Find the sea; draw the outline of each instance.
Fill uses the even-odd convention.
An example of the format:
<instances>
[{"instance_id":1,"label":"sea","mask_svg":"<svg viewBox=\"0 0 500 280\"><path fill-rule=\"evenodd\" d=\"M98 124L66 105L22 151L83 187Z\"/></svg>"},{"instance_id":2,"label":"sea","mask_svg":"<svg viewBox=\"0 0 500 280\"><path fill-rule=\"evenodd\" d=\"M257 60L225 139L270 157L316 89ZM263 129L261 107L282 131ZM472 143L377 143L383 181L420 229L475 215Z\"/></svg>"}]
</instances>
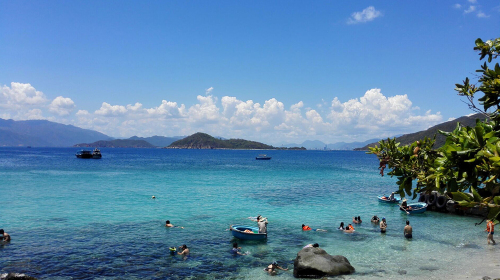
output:
<instances>
[{"instance_id":1,"label":"sea","mask_svg":"<svg viewBox=\"0 0 500 280\"><path fill-rule=\"evenodd\" d=\"M380 176L377 157L359 151L217 150L146 149L101 149L103 159L78 159L75 155L79 148L51 148L1 147L0 152L0 225L12 238L12 242L0 244L0 275L11 272L22 273L41 279L293 279L293 262L298 252L307 244L316 243L329 254L346 256L356 272L338 279L460 279L473 275L474 265L498 259L498 246L486 245L485 223L475 226L483 219L428 211L422 214L407 215L395 205L377 202L377 195L388 195L397 189L396 178ZM259 215L269 218L267 241L244 241L235 239L229 230L230 225L257 225L250 218ZM361 216L362 222L351 235L336 229L340 223L351 223L354 216ZM378 226L369 221L373 215L386 218L388 225L387 234L380 234ZM274 261L287 269L272 278L263 269ZM169 248L187 245L192 253L187 257L169 254ZM403 238L403 229L408 219L413 227L413 240ZM246 256L235 256L230 253L234 241ZM301 231L301 224L327 231ZM255 160L256 155L264 153L272 160ZM165 228L166 220L179 227Z\"/></svg>"}]
</instances>

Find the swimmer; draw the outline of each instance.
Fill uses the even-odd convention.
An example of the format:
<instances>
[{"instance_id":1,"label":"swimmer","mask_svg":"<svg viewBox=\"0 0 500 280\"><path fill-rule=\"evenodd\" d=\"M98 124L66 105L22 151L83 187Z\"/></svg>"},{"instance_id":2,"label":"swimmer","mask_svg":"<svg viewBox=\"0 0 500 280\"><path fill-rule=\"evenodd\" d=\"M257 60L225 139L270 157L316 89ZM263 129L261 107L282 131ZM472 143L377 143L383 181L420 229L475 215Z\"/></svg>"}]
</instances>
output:
<instances>
[{"instance_id":1,"label":"swimmer","mask_svg":"<svg viewBox=\"0 0 500 280\"><path fill-rule=\"evenodd\" d=\"M188 247L185 244L179 247L179 248L181 252L176 253L179 255L185 255L185 256L189 255L190 251Z\"/></svg>"},{"instance_id":2,"label":"swimmer","mask_svg":"<svg viewBox=\"0 0 500 280\"><path fill-rule=\"evenodd\" d=\"M269 275L273 276L277 274L277 272L276 270L278 269L286 271L289 269L287 267L286 269L281 267L280 267L276 261L275 261L266 268L264 270L268 272Z\"/></svg>"},{"instance_id":3,"label":"swimmer","mask_svg":"<svg viewBox=\"0 0 500 280\"><path fill-rule=\"evenodd\" d=\"M344 230L345 229L344 224L344 222L341 222L339 227L337 228L340 230Z\"/></svg>"},{"instance_id":4,"label":"swimmer","mask_svg":"<svg viewBox=\"0 0 500 280\"><path fill-rule=\"evenodd\" d=\"M360 218L360 216L356 216L358 217L353 217L353 221L352 222L356 224L360 224L362 222Z\"/></svg>"},{"instance_id":5,"label":"swimmer","mask_svg":"<svg viewBox=\"0 0 500 280\"><path fill-rule=\"evenodd\" d=\"M354 227L350 224L345 228L344 232L349 233L351 233L355 231Z\"/></svg>"},{"instance_id":6,"label":"swimmer","mask_svg":"<svg viewBox=\"0 0 500 280\"><path fill-rule=\"evenodd\" d=\"M317 243L313 243L315 244L309 244L303 247L304 248L318 248L319 246L319 244Z\"/></svg>"},{"instance_id":7,"label":"swimmer","mask_svg":"<svg viewBox=\"0 0 500 280\"><path fill-rule=\"evenodd\" d=\"M157 198L153 195L152 198L153 199Z\"/></svg>"},{"instance_id":8,"label":"swimmer","mask_svg":"<svg viewBox=\"0 0 500 280\"><path fill-rule=\"evenodd\" d=\"M379 220L378 216L374 215L371 219L371 221L372 223L379 224L380 220Z\"/></svg>"},{"instance_id":9,"label":"swimmer","mask_svg":"<svg viewBox=\"0 0 500 280\"><path fill-rule=\"evenodd\" d=\"M409 224L411 223L407 220L406 222L406 226L404 228L404 234L405 238L410 239L412 238L412 228Z\"/></svg>"},{"instance_id":10,"label":"swimmer","mask_svg":"<svg viewBox=\"0 0 500 280\"><path fill-rule=\"evenodd\" d=\"M171 224L169 220L167 220L165 226L168 227L174 228L175 227L184 229L184 227L179 226L175 226L172 224Z\"/></svg>"},{"instance_id":11,"label":"swimmer","mask_svg":"<svg viewBox=\"0 0 500 280\"><path fill-rule=\"evenodd\" d=\"M9 242L11 239L10 235L7 233L3 231L5 230L1 229L0 230L0 238L2 238L2 241L5 242Z\"/></svg>"},{"instance_id":12,"label":"swimmer","mask_svg":"<svg viewBox=\"0 0 500 280\"><path fill-rule=\"evenodd\" d=\"M231 253L234 255L247 255L245 254L240 252L241 248L242 247L238 247L238 245L235 241L233 244L233 248L231 249Z\"/></svg>"},{"instance_id":13,"label":"swimmer","mask_svg":"<svg viewBox=\"0 0 500 280\"><path fill-rule=\"evenodd\" d=\"M302 230L305 231L322 231L326 232L328 230L320 229L313 229L307 225L303 224L302 225Z\"/></svg>"},{"instance_id":14,"label":"swimmer","mask_svg":"<svg viewBox=\"0 0 500 280\"><path fill-rule=\"evenodd\" d=\"M381 233L386 233L387 225L385 217L383 217L381 222L380 223L380 229Z\"/></svg>"}]
</instances>

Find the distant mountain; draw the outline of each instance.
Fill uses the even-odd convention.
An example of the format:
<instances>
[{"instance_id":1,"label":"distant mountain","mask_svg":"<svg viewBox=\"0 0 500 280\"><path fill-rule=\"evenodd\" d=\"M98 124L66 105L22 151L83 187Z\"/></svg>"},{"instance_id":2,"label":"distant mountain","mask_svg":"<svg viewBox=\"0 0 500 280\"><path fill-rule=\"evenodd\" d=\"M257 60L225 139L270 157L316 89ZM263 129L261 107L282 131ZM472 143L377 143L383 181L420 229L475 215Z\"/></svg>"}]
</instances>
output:
<instances>
[{"instance_id":1,"label":"distant mountain","mask_svg":"<svg viewBox=\"0 0 500 280\"><path fill-rule=\"evenodd\" d=\"M181 136L167 137L162 136L142 137L134 136L127 139L130 140L142 140L146 141L151 144L158 147L164 147L168 146L174 142L175 141L185 138L185 136Z\"/></svg>"},{"instance_id":2,"label":"distant mountain","mask_svg":"<svg viewBox=\"0 0 500 280\"><path fill-rule=\"evenodd\" d=\"M382 139L374 138L361 142L353 142L349 143L343 142L339 142L332 144L328 144L327 147L328 149L335 150L354 150L354 149L366 146L368 144L372 143L377 142Z\"/></svg>"},{"instance_id":3,"label":"distant mountain","mask_svg":"<svg viewBox=\"0 0 500 280\"><path fill-rule=\"evenodd\" d=\"M112 138L102 133L91 130L79 128L71 125L66 125L44 120L35 120L19 121L0 119L0 146L22 146L45 147L72 147L75 143L88 142L92 142L100 140L111 140Z\"/></svg>"},{"instance_id":4,"label":"distant mountain","mask_svg":"<svg viewBox=\"0 0 500 280\"><path fill-rule=\"evenodd\" d=\"M153 148L157 147L144 140L138 140L118 139L114 139L116 140L104 141L103 140L90 143L85 143L73 145L76 147L86 147L109 148Z\"/></svg>"},{"instance_id":5,"label":"distant mountain","mask_svg":"<svg viewBox=\"0 0 500 280\"><path fill-rule=\"evenodd\" d=\"M438 130L449 132L453 131L456 127L457 123L459 123L464 126L474 127L477 119L483 120L486 119L484 115L480 114L475 114L470 116L464 116L454 120L445 122L432 127L426 130L410 134L406 134L396 138L396 142L398 142L402 145L408 145L413 143L426 137L433 138L436 134L436 141L434 147L436 148L440 147L445 143L446 137L438 132ZM368 150L368 147L373 147L379 143L375 142L355 150Z\"/></svg>"},{"instance_id":6,"label":"distant mountain","mask_svg":"<svg viewBox=\"0 0 500 280\"><path fill-rule=\"evenodd\" d=\"M240 139L221 140L204 133L199 132L180 140L177 140L167 147L170 148L193 149L276 149L272 146L268 145L262 143Z\"/></svg>"}]
</instances>

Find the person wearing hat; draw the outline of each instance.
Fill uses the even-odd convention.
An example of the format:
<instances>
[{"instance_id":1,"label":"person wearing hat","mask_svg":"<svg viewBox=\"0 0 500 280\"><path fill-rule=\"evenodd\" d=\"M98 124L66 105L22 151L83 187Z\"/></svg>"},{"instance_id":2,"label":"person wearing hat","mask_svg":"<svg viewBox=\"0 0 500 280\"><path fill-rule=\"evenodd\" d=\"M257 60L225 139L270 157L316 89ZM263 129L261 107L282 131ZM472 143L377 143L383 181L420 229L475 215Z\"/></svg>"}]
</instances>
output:
<instances>
[{"instance_id":1,"label":"person wearing hat","mask_svg":"<svg viewBox=\"0 0 500 280\"><path fill-rule=\"evenodd\" d=\"M259 215L258 217L257 215L257 220L259 231L258 233L266 233L267 235L267 225L268 223L267 218L263 217Z\"/></svg>"},{"instance_id":2,"label":"person wearing hat","mask_svg":"<svg viewBox=\"0 0 500 280\"><path fill-rule=\"evenodd\" d=\"M394 195L396 194L394 193L393 191L389 197L389 200L392 201L396 200L395 199Z\"/></svg>"},{"instance_id":3,"label":"person wearing hat","mask_svg":"<svg viewBox=\"0 0 500 280\"><path fill-rule=\"evenodd\" d=\"M273 262L273 263L267 266L264 270L268 272L269 275L273 276L277 274L277 272L276 270L278 269L286 271L289 269L287 267L286 269L281 267L280 267L276 261Z\"/></svg>"},{"instance_id":4,"label":"person wearing hat","mask_svg":"<svg viewBox=\"0 0 500 280\"><path fill-rule=\"evenodd\" d=\"M387 225L385 217L383 217L380 223L380 229L381 233L386 233Z\"/></svg>"}]
</instances>

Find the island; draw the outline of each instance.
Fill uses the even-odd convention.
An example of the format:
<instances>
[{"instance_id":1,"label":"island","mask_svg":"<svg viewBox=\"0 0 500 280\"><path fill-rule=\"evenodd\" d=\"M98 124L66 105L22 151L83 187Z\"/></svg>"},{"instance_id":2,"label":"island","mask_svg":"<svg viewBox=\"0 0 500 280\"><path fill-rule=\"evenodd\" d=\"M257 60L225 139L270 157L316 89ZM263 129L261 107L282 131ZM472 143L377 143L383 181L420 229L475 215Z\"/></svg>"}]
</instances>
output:
<instances>
[{"instance_id":1,"label":"island","mask_svg":"<svg viewBox=\"0 0 500 280\"><path fill-rule=\"evenodd\" d=\"M208 134L199 132L180 140L174 142L166 148L175 149L245 149L268 150L306 150L302 147L286 148L277 148L270 145L264 144L259 142L240 139L229 139L225 140L216 138Z\"/></svg>"}]
</instances>

